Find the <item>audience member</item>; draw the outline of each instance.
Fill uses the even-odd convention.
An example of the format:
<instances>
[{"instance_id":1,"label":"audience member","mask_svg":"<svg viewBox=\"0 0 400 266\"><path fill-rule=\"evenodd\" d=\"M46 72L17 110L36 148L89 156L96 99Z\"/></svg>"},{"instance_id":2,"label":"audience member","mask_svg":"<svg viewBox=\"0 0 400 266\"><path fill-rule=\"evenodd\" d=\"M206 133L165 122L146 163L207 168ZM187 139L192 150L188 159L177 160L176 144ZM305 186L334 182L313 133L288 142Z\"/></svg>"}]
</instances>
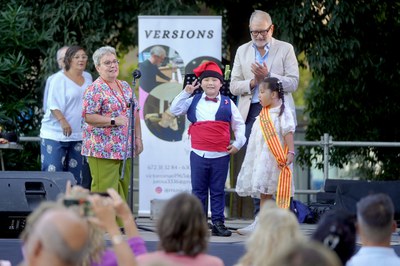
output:
<instances>
[{"instance_id":1,"label":"audience member","mask_svg":"<svg viewBox=\"0 0 400 266\"><path fill-rule=\"evenodd\" d=\"M261 199L261 207L266 200L270 200L275 196L278 206L282 208L289 208L293 198L295 189L292 175L294 156L294 138L295 124L291 111L285 108L285 97L281 81L274 77L269 77L259 83L259 98L262 109L253 126L245 156L242 166L237 178L236 191L240 196L250 196ZM236 230L238 233L243 235L251 233L258 220L257 215L254 221L250 226Z\"/></svg>"},{"instance_id":2,"label":"audience member","mask_svg":"<svg viewBox=\"0 0 400 266\"><path fill-rule=\"evenodd\" d=\"M126 200L128 196L128 190L130 182L130 171L132 163L131 152L132 147L131 142L134 141L134 156L140 154L143 150L141 134L140 120L138 111L139 105L132 89L128 83L117 79L119 72L119 62L114 48L109 46L105 46L96 50L93 55L94 64L100 76L85 90L83 101L83 116L85 121L83 124L83 136L82 155L87 156L92 178L91 189L92 192L104 192L109 188L113 188ZM128 127L130 124L130 100L135 101L133 113L135 117L135 124L131 125L134 130L134 136L130 136L132 131ZM121 177L124 160L126 161L124 176Z\"/></svg>"},{"instance_id":3,"label":"audience member","mask_svg":"<svg viewBox=\"0 0 400 266\"><path fill-rule=\"evenodd\" d=\"M156 263L161 261L168 265L169 264L174 265L201 266L205 265L210 266L219 266L224 265L223 261L219 258L205 253L207 248L208 243L209 233L201 202L193 195L186 193L180 193L169 199L164 207L161 215L157 222L157 231L159 238L159 250L138 256L137 259L140 265L157 265Z\"/></svg>"},{"instance_id":4,"label":"audience member","mask_svg":"<svg viewBox=\"0 0 400 266\"><path fill-rule=\"evenodd\" d=\"M289 242L286 248L271 260L269 260L265 263L257 264L253 264L253 266L316 266L342 266L337 254L319 242L313 240L306 242Z\"/></svg>"},{"instance_id":5,"label":"audience member","mask_svg":"<svg viewBox=\"0 0 400 266\"><path fill-rule=\"evenodd\" d=\"M88 57L84 49L79 46L71 46L66 52L64 60L65 67L65 71L56 73L50 82L46 110L42 120L40 132L41 142L41 170L50 172L59 171L70 171L74 176L77 184L81 184L83 158L81 154L82 138L81 119L82 101L84 90L91 84L92 79L83 75L87 62Z\"/></svg>"},{"instance_id":6,"label":"audience member","mask_svg":"<svg viewBox=\"0 0 400 266\"><path fill-rule=\"evenodd\" d=\"M96 195L89 195L89 191L81 187L77 186L71 187L68 183L66 195L62 197L56 202L42 202L38 208L29 215L25 229L20 236L24 244L27 242L31 234L33 228L41 217L50 210L71 210L80 215L84 220L88 221L90 238L86 253L80 265L105 266L128 265L135 265L134 255L142 254L147 252L145 244L143 240L139 235L133 216L127 204L114 189L107 189L108 197ZM121 233L119 226L116 221L116 214L123 222L123 228L126 234L124 237ZM105 249L106 246L104 241L105 231L111 240L112 247Z\"/></svg>"},{"instance_id":7,"label":"audience member","mask_svg":"<svg viewBox=\"0 0 400 266\"><path fill-rule=\"evenodd\" d=\"M362 246L354 256L350 258L346 265L349 266L372 265L382 265L389 266L400 265L400 258L391 246L391 237L392 233L396 232L397 225L394 219L394 207L391 199L388 195L381 193L366 196L357 203L357 222L356 226L358 235Z\"/></svg>"},{"instance_id":8,"label":"audience member","mask_svg":"<svg viewBox=\"0 0 400 266\"><path fill-rule=\"evenodd\" d=\"M90 239L89 228L88 223L74 211L62 208L48 210L41 215L33 226L24 244L23 249L25 258L22 265L31 266L47 266L45 265L53 266L57 265L62 266L81 265L87 252Z\"/></svg>"},{"instance_id":9,"label":"audience member","mask_svg":"<svg viewBox=\"0 0 400 266\"><path fill-rule=\"evenodd\" d=\"M106 191L110 197L109 204L111 202L117 216L121 219L125 234L127 245L122 247L118 252L114 249L107 249L102 255L100 262L92 264L92 266L116 266L118 261L118 265L134 265L131 263L127 263L132 259L129 253L133 253L136 256L146 253L147 251L144 240L139 234L133 215L128 205L114 189L111 188ZM110 229L106 228L113 245L125 244L121 241L122 237L119 233L119 228L115 228L115 219L108 223L112 228ZM117 257L121 257L127 262L125 263L121 262ZM103 219L97 215L101 223ZM106 211L102 215L108 215ZM131 252L128 251L127 247L130 248ZM108 219L105 216L104 219ZM126 256L123 254L129 254ZM110 234L111 231L113 235Z\"/></svg>"},{"instance_id":10,"label":"audience member","mask_svg":"<svg viewBox=\"0 0 400 266\"><path fill-rule=\"evenodd\" d=\"M262 107L259 102L258 96L259 92L259 83L266 77L273 77L277 78L281 81L286 101L293 115L296 126L296 115L294 102L291 93L297 90L299 79L299 71L297 59L294 50L293 46L289 43L275 39L273 35L275 27L269 14L260 10L256 10L250 15L249 28L251 41L240 46L237 50L234 61L232 71L230 89L232 94L238 96L238 107L245 122L246 127L245 136L249 140L251 129L256 118L259 114ZM245 145L237 155L236 153L235 159L237 172L239 172L246 150L247 141ZM260 200L257 198L253 198L254 206L254 215L256 216L260 207ZM250 232L254 225L249 225L251 227L244 230Z\"/></svg>"},{"instance_id":11,"label":"audience member","mask_svg":"<svg viewBox=\"0 0 400 266\"><path fill-rule=\"evenodd\" d=\"M346 263L354 253L356 249L356 237L355 220L355 216L342 209L334 209L324 214L319 221L316 229L311 236L311 239L315 240L322 243L326 246L332 250L336 252L341 261L344 266Z\"/></svg>"},{"instance_id":12,"label":"audience member","mask_svg":"<svg viewBox=\"0 0 400 266\"><path fill-rule=\"evenodd\" d=\"M160 46L153 46L150 51L150 58L140 63L139 64L139 68L142 74L140 81L140 87L145 91L149 93L153 89L161 83L157 83L157 76L166 81L170 81L171 78L162 73L159 68L164 61L166 56L166 51Z\"/></svg>"},{"instance_id":13,"label":"audience member","mask_svg":"<svg viewBox=\"0 0 400 266\"><path fill-rule=\"evenodd\" d=\"M250 235L246 242L246 252L240 259L236 266L245 266L266 265L267 262L273 260L274 256L280 251L284 250L286 246L293 242L303 242L305 238L300 230L299 224L295 215L290 211L286 209L278 208L273 200L267 200L260 210L258 222L254 230Z\"/></svg>"},{"instance_id":14,"label":"audience member","mask_svg":"<svg viewBox=\"0 0 400 266\"><path fill-rule=\"evenodd\" d=\"M243 120L236 106L229 97L220 94L220 90L224 82L221 69L215 62L210 61L202 64L198 67L194 69L194 74L199 78L200 84L196 80L191 84L186 85L183 91L175 97L171 104L170 109L171 113L176 116L187 114L187 118L191 123L189 130L191 145L190 161L192 193L198 197L203 205L204 213L208 214L208 194L210 193L212 229L212 234L216 236L222 236L226 237L231 236L231 231L226 228L224 223L225 221L224 211L225 207L225 183L227 178L230 160L230 156L236 153L244 144L246 140L244 134L245 129ZM200 85L204 92L195 95L191 97L193 93ZM231 128L235 136L235 141L231 144Z\"/></svg>"}]
</instances>

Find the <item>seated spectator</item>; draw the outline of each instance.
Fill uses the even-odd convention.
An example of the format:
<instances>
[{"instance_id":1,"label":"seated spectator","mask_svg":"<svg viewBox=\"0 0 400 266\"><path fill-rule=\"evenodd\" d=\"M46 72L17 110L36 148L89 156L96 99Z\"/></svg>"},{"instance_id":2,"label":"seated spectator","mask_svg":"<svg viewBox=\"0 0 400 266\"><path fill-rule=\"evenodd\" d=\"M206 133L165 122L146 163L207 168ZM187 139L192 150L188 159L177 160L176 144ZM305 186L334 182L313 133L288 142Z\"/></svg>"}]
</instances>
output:
<instances>
[{"instance_id":1,"label":"seated spectator","mask_svg":"<svg viewBox=\"0 0 400 266\"><path fill-rule=\"evenodd\" d=\"M264 265L274 257L278 251L285 249L287 245L293 242L303 242L304 237L300 230L299 224L295 215L290 210L286 209L278 208L273 200L267 200L263 205L259 214L259 219L254 230L249 237L246 243L246 252L240 259L236 266L245 266Z\"/></svg>"},{"instance_id":2,"label":"seated spectator","mask_svg":"<svg viewBox=\"0 0 400 266\"><path fill-rule=\"evenodd\" d=\"M311 236L311 239L315 240L322 243L326 246L332 250L336 252L341 261L344 266L346 263L354 253L356 249L356 240L355 217L351 214L344 210L338 209L334 209L324 214L321 218L318 223L317 228Z\"/></svg>"},{"instance_id":3,"label":"seated spectator","mask_svg":"<svg viewBox=\"0 0 400 266\"><path fill-rule=\"evenodd\" d=\"M278 253L274 258L266 263L262 264L254 264L254 266L295 266L340 266L342 265L336 253L331 250L319 242L315 241L310 241L306 242L294 242L290 244L288 243L287 248Z\"/></svg>"},{"instance_id":4,"label":"seated spectator","mask_svg":"<svg viewBox=\"0 0 400 266\"><path fill-rule=\"evenodd\" d=\"M101 234L101 242L95 246L100 247L104 246L104 230L108 233L108 236L111 240L113 247L105 250L102 250L100 258L95 260L93 259L90 260L92 266L109 266L126 265L126 263L120 263L118 258L125 258L129 261L133 258L130 256L132 252L136 256L147 252L144 240L140 236L132 213L126 201L119 195L117 191L112 188L107 190L108 197L101 197L98 195L89 195L89 191L79 186L72 187L68 184L65 198L79 198L88 199L90 202L94 200L97 204L91 204L92 207L90 211L93 212L86 215L97 217L97 220L90 217L90 221L104 229L99 232L101 233L96 233L96 239ZM120 223L124 225L123 230L125 232L125 236L121 236L119 227L116 223L115 216L119 217ZM127 247L130 248L131 252L127 251ZM99 228L94 226L94 229L98 230ZM114 246L118 244L118 249ZM129 265L134 265L132 261Z\"/></svg>"},{"instance_id":5,"label":"seated spectator","mask_svg":"<svg viewBox=\"0 0 400 266\"><path fill-rule=\"evenodd\" d=\"M363 198L357 203L357 222L356 226L358 235L362 246L358 252L347 262L346 266L373 265L382 265L389 266L400 265L400 257L395 253L394 249L390 245L392 233L396 232L397 225L394 219L394 208L392 200L388 195L382 193L369 195Z\"/></svg>"},{"instance_id":6,"label":"seated spectator","mask_svg":"<svg viewBox=\"0 0 400 266\"><path fill-rule=\"evenodd\" d=\"M218 266L225 265L220 258L205 254L207 247L209 234L208 227L201 203L198 198L191 194L187 193L181 193L176 195L167 202L157 223L157 231L159 238L159 250L157 251L137 256L138 265L159 265L154 263L161 262L165 264L178 265L203 266L203 265L212 266Z\"/></svg>"},{"instance_id":7,"label":"seated spectator","mask_svg":"<svg viewBox=\"0 0 400 266\"><path fill-rule=\"evenodd\" d=\"M32 266L41 265L39 266L54 265L64 266L77 265L81 265L87 253L90 240L89 227L87 221L73 211L65 208L57 208L48 210L39 217L34 225L32 225L29 235L24 244L23 253L25 254L23 265Z\"/></svg>"},{"instance_id":8,"label":"seated spectator","mask_svg":"<svg viewBox=\"0 0 400 266\"><path fill-rule=\"evenodd\" d=\"M33 228L37 222L47 211L57 209L73 211L89 222L89 226L90 242L84 260L80 265L104 266L119 265L136 265L135 255L141 254L147 252L144 241L139 235L133 216L127 204L114 189L109 189L108 192L109 197L104 197L97 195L89 195L89 191L76 185L71 189L68 183L66 195L56 202L42 202L40 206L28 216L27 224L21 235L22 243L26 243L30 237ZM119 227L116 220L116 215L119 217L124 225L124 229L126 236L121 235ZM104 233L106 232L111 240L112 248L105 249Z\"/></svg>"}]
</instances>

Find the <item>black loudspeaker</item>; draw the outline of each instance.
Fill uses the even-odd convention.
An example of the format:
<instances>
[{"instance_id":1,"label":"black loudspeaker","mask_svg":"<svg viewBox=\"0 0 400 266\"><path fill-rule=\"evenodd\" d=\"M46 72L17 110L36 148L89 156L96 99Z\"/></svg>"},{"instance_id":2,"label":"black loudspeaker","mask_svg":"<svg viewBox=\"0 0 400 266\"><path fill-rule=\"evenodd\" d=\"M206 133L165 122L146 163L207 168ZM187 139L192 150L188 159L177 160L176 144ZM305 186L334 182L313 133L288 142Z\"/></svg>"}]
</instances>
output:
<instances>
[{"instance_id":1,"label":"black loudspeaker","mask_svg":"<svg viewBox=\"0 0 400 266\"><path fill-rule=\"evenodd\" d=\"M336 192L335 204L335 208L344 209L356 215L356 205L359 200L364 197L370 194L384 193L388 195L392 200L394 205L395 211L395 220L400 221L400 181L358 181L356 182L351 182L343 184L338 184Z\"/></svg>"},{"instance_id":2,"label":"black loudspeaker","mask_svg":"<svg viewBox=\"0 0 400 266\"><path fill-rule=\"evenodd\" d=\"M76 184L74 177L70 172L52 172L30 171L0 171L0 238L18 238L25 226L27 216L43 201L53 201L57 200L58 195L65 192L68 179L72 185Z\"/></svg>"}]
</instances>

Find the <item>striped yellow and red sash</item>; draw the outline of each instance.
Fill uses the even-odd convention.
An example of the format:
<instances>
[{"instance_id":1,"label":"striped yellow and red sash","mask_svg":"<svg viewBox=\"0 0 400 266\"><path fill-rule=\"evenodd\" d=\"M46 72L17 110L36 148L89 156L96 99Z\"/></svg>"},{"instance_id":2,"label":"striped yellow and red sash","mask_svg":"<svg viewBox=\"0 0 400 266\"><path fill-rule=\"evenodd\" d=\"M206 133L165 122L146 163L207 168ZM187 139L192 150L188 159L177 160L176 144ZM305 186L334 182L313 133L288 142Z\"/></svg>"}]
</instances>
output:
<instances>
[{"instance_id":1,"label":"striped yellow and red sash","mask_svg":"<svg viewBox=\"0 0 400 266\"><path fill-rule=\"evenodd\" d=\"M290 208L291 187L292 177L292 173L290 169L286 164L286 156L288 149L287 144L283 149L280 142L276 131L273 123L270 116L268 107L263 107L260 113L260 123L263 135L266 142L270 150L273 154L278 164L286 165L282 169L279 176L277 191L276 200L277 206L281 208Z\"/></svg>"}]
</instances>

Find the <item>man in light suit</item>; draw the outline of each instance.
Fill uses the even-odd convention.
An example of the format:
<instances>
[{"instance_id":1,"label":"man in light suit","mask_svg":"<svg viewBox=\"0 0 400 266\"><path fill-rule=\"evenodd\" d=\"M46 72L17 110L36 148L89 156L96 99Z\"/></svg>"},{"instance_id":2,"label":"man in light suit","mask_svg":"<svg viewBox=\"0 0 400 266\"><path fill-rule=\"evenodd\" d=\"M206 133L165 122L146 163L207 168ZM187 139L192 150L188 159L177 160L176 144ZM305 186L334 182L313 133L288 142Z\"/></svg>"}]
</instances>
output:
<instances>
[{"instance_id":1,"label":"man in light suit","mask_svg":"<svg viewBox=\"0 0 400 266\"><path fill-rule=\"evenodd\" d=\"M277 77L282 83L285 94L284 98L286 106L290 107L297 125L294 101L291 93L297 89L299 81L299 72L298 63L293 46L289 43L278 40L272 37L274 29L270 15L264 11L256 10L251 14L249 29L250 31L251 41L240 46L237 50L234 61L231 78L230 89L232 94L238 96L238 108L245 122L246 128L245 134L248 141L250 135L252 126L262 107L259 103L258 94L258 84L266 77ZM242 149L236 158L236 162L241 164L243 160L247 144ZM252 231L255 225L254 223L247 228L239 229L238 233L246 234ZM259 208L259 199L254 199L254 203L255 207L254 214L257 215Z\"/></svg>"}]
</instances>

